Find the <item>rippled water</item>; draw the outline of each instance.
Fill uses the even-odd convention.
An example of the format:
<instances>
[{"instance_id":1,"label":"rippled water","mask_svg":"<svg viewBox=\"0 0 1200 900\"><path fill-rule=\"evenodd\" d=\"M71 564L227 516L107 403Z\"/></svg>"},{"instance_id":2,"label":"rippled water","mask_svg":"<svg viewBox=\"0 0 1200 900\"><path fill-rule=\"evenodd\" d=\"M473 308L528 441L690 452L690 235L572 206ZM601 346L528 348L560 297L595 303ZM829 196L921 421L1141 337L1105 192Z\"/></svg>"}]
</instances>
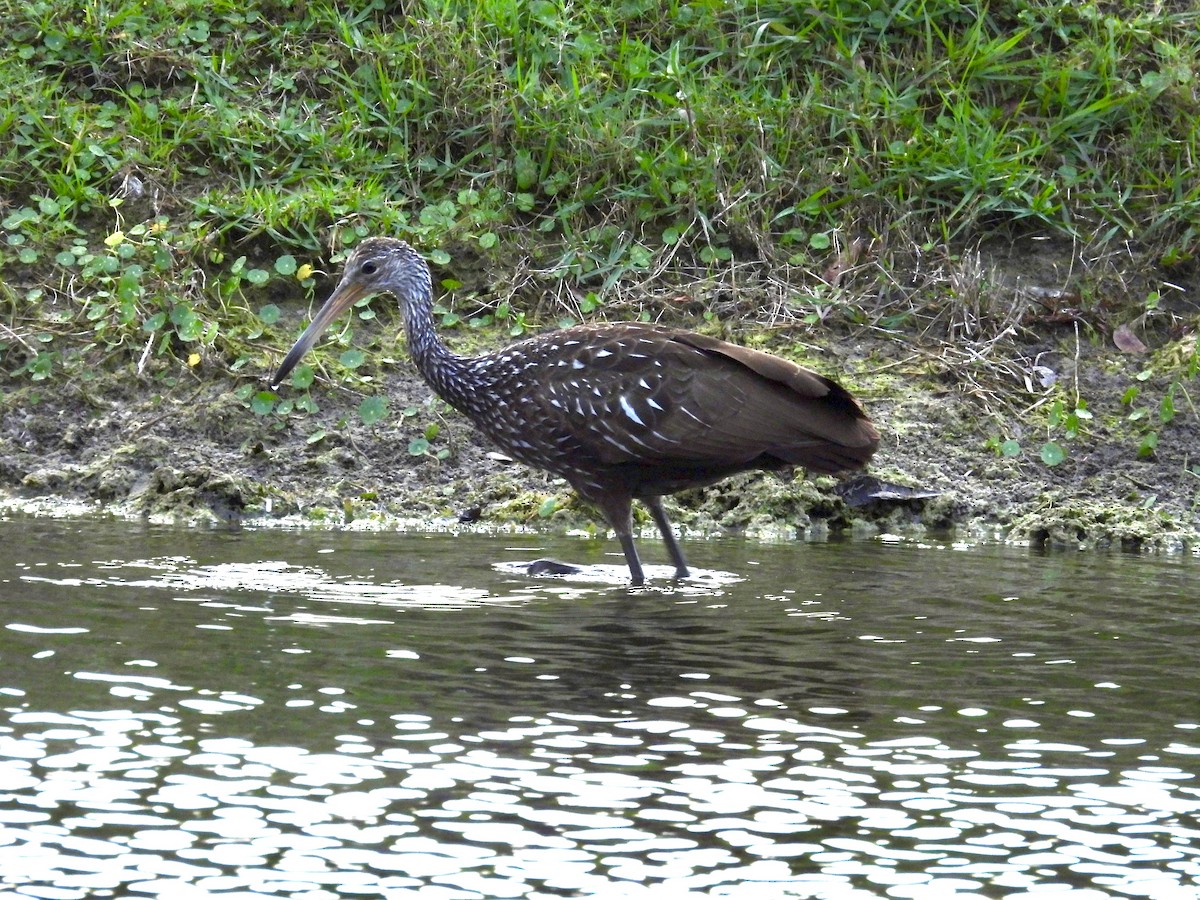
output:
<instances>
[{"instance_id":1,"label":"rippled water","mask_svg":"<svg viewBox=\"0 0 1200 900\"><path fill-rule=\"evenodd\" d=\"M858 543L760 546L733 541L692 544L689 556L710 570L692 583L632 589L595 582L528 579L492 565L543 556L611 563L606 542L527 537L169 530L114 523L0 521L0 892L11 897L433 897L890 897L1200 897L1200 679L1196 674L1197 560Z\"/></svg>"}]
</instances>

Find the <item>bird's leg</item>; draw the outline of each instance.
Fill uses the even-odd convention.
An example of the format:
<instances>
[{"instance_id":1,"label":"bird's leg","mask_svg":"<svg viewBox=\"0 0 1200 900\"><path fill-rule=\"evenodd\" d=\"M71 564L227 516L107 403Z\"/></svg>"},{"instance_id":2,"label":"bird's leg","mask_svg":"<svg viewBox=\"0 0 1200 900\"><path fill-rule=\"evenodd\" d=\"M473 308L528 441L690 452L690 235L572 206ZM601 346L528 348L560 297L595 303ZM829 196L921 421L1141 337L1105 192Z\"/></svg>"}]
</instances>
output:
<instances>
[{"instance_id":1,"label":"bird's leg","mask_svg":"<svg viewBox=\"0 0 1200 900\"><path fill-rule=\"evenodd\" d=\"M632 585L640 585L644 583L644 574L632 535L632 500L629 495L611 494L591 498L613 529L622 547L630 572Z\"/></svg>"},{"instance_id":2,"label":"bird's leg","mask_svg":"<svg viewBox=\"0 0 1200 900\"><path fill-rule=\"evenodd\" d=\"M659 496L640 498L650 512L661 534L672 561L676 567L675 578L685 578L689 576L689 569L661 502Z\"/></svg>"},{"instance_id":3,"label":"bird's leg","mask_svg":"<svg viewBox=\"0 0 1200 900\"><path fill-rule=\"evenodd\" d=\"M630 571L632 585L642 585L644 581L644 575L633 538L630 532L621 533L618 531L617 535L625 555Z\"/></svg>"}]
</instances>

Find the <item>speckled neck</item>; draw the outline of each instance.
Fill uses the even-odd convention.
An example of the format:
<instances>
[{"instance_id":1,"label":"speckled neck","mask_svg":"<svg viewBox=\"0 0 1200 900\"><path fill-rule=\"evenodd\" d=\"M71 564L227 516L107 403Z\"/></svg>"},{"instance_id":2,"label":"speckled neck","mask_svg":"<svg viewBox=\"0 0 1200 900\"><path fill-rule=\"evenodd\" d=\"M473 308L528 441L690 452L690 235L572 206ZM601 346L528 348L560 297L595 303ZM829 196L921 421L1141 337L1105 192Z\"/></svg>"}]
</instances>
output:
<instances>
[{"instance_id":1,"label":"speckled neck","mask_svg":"<svg viewBox=\"0 0 1200 900\"><path fill-rule=\"evenodd\" d=\"M469 414L471 410L471 399L474 394L472 377L474 373L470 359L453 353L441 340L436 330L432 308L432 291L416 294L400 295L408 349L413 362L422 377L439 396L461 412Z\"/></svg>"}]
</instances>

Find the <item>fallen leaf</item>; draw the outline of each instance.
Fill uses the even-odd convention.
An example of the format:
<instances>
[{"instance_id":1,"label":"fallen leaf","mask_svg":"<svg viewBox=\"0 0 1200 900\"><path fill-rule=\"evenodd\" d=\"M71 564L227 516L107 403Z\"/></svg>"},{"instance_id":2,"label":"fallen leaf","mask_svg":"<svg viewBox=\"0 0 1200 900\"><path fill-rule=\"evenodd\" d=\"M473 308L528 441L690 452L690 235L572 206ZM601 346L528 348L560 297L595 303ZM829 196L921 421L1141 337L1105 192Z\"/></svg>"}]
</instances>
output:
<instances>
[{"instance_id":1,"label":"fallen leaf","mask_svg":"<svg viewBox=\"0 0 1200 900\"><path fill-rule=\"evenodd\" d=\"M1134 354L1142 354L1147 352L1147 348L1143 342L1132 332L1128 325L1122 324L1113 332L1113 342L1122 352Z\"/></svg>"},{"instance_id":2,"label":"fallen leaf","mask_svg":"<svg viewBox=\"0 0 1200 900\"><path fill-rule=\"evenodd\" d=\"M1049 367L1042 365L1034 365L1026 374L1025 379L1027 390L1034 393L1034 379L1041 390L1045 391L1052 387L1057 382L1058 378L1057 372Z\"/></svg>"},{"instance_id":3,"label":"fallen leaf","mask_svg":"<svg viewBox=\"0 0 1200 900\"><path fill-rule=\"evenodd\" d=\"M832 286L839 286L847 272L855 266L862 258L866 249L866 242L859 236L853 240L838 256L834 262L825 270L822 277L825 282Z\"/></svg>"}]
</instances>

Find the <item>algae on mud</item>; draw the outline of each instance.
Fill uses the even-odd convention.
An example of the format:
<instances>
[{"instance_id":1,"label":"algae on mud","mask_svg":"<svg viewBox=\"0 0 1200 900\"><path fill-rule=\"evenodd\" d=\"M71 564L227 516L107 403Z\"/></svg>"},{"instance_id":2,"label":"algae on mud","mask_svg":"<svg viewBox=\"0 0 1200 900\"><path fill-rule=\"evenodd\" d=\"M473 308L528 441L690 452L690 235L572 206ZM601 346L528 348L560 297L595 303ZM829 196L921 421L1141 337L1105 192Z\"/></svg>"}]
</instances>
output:
<instances>
[{"instance_id":1,"label":"algae on mud","mask_svg":"<svg viewBox=\"0 0 1200 900\"><path fill-rule=\"evenodd\" d=\"M1192 449L1200 445L1200 418L1189 408L1165 424L1155 453L1139 457L1136 424L1130 422L1129 384L1159 395L1186 376L1121 351L1093 330L1034 322L1014 331L992 360L970 360L903 334L863 329L803 337L806 346L826 342L826 354L803 362L844 379L860 395L885 438L871 470L886 480L937 491L937 498L847 508L829 477L813 481L750 474L674 498L672 515L686 535L742 533L758 537L821 537L830 533L956 534L965 539L1000 539L1073 547L1179 550L1200 544L1200 479ZM318 412L256 415L243 388L270 374L202 366L171 370L166 362L138 377L127 366L93 370L59 384L29 384L10 379L0 403L0 484L9 510L50 497L86 501L107 512L185 521L301 522L330 527L467 527L595 528L597 520L561 481L497 459L465 420L440 405L395 347L377 385L394 410L423 410L418 416L394 413L368 426L353 414L359 398L319 379L310 390L321 406ZM1093 416L1066 445L1066 460L1047 466L1035 451L1047 433L1047 405L1069 395L1085 398ZM409 452L429 421L436 421L446 458ZM743 335L761 345L795 346L793 328L767 328ZM996 449L997 435L1020 436L1025 449L1014 457ZM1027 377L1033 364L1056 375L1048 387ZM470 341L506 340L498 334L471 333ZM731 323L725 335L738 338L739 324ZM455 524L478 516L480 525Z\"/></svg>"},{"instance_id":2,"label":"algae on mud","mask_svg":"<svg viewBox=\"0 0 1200 900\"><path fill-rule=\"evenodd\" d=\"M887 479L942 491L939 500L848 511L833 492L755 478L678 499L673 517L692 531L859 528L948 528L1050 543L1169 548L1196 544L1197 279L1200 14L1188 4L1039 0L912 4L885 14L865 3L512 4L243 2L230 9L190 0L87 4L40 0L9 9L9 53L0 54L0 484L14 504L47 497L86 498L110 509L188 519L295 516L326 522L452 517L461 509L554 528L589 520L558 483L501 464L417 382L386 335L343 334L305 398L249 401L324 283L320 270L369 233L401 234L437 257L463 304L445 315L489 324L462 339L495 346L508 332L566 317L659 318L773 350L845 381L886 433L875 470ZM391 416L366 426L355 414L363 392L391 398ZM434 424L439 430L434 455L408 451ZM1117 333L1134 333L1148 353L1114 347Z\"/></svg>"}]
</instances>

